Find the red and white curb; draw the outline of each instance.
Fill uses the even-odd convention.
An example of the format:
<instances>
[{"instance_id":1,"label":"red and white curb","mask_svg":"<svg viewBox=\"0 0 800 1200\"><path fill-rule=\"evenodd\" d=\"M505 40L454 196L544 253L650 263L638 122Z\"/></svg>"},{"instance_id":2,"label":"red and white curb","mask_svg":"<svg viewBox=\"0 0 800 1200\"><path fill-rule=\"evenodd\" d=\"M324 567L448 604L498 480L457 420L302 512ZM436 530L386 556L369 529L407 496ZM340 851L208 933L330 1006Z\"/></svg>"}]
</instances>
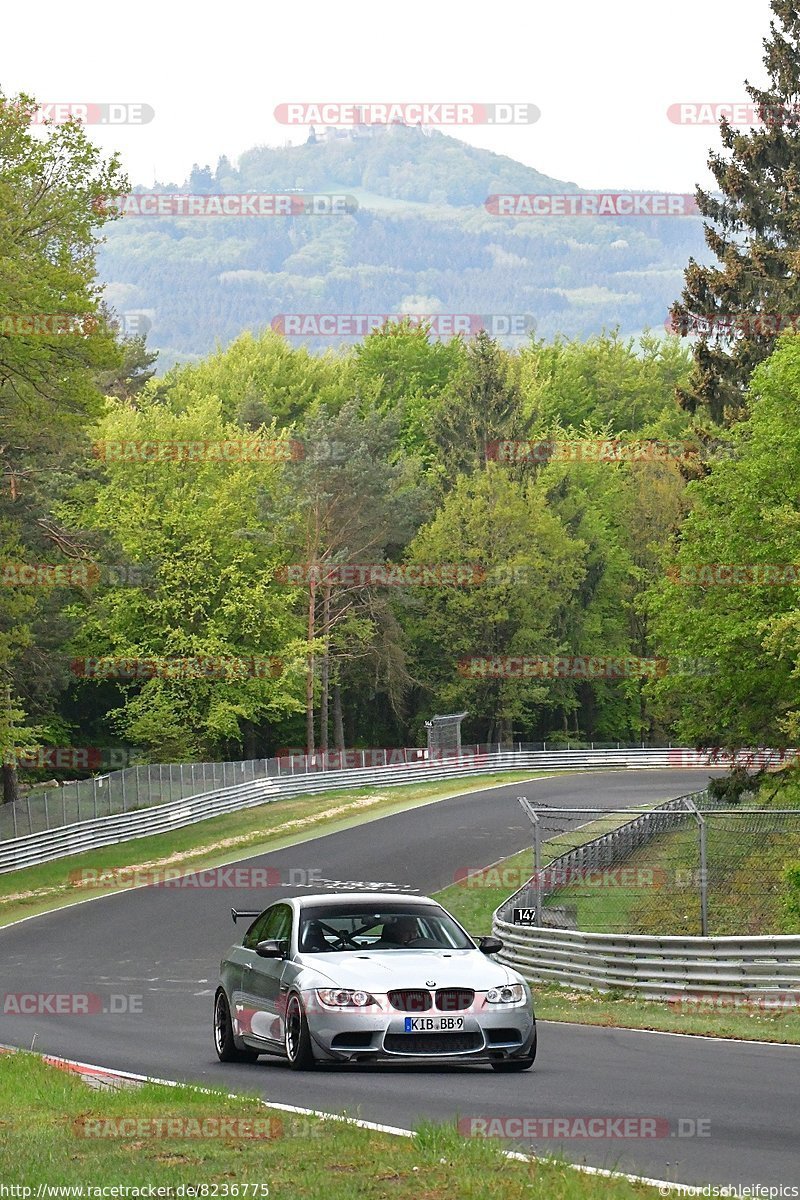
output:
<instances>
[{"instance_id":1,"label":"red and white curb","mask_svg":"<svg viewBox=\"0 0 800 1200\"><path fill-rule=\"evenodd\" d=\"M92 1087L103 1090L156 1084L169 1087L183 1087L210 1095L215 1089L89 1064L45 1054L36 1054L44 1061L57 1068L80 1076ZM264 1107L298 1115L314 1117L321 1120L340 1122L370 1131L408 1138L417 1137L415 1131L315 1109L287 1104L275 1101L260 1100ZM663 1197L674 1189L684 1189L690 1185L584 1165L559 1162L580 1173L658 1187ZM507 1150L502 1152L505 1158L522 1162L544 1161L536 1156ZM18 1047L0 1045L0 1054L20 1052ZM244 1099L235 1093L228 1093L229 1098Z\"/></svg>"}]
</instances>

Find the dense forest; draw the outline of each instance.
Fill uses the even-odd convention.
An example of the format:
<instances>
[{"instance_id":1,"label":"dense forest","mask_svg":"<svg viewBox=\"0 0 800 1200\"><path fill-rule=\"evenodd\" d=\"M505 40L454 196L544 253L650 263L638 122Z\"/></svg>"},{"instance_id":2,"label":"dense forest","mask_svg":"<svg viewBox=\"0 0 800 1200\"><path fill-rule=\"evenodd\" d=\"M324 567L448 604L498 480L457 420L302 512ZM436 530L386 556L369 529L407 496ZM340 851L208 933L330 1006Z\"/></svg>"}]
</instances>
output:
<instances>
[{"instance_id":1,"label":"dense forest","mask_svg":"<svg viewBox=\"0 0 800 1200\"><path fill-rule=\"evenodd\" d=\"M678 741L703 746L792 745L799 736L800 548L800 342L795 332L753 332L746 316L798 311L797 237L786 203L800 159L800 130L790 123L736 133L722 123L725 153L712 160L720 194L697 193L712 269L689 259L680 300L670 295L676 326L708 311L742 316L721 335L711 327L691 344L677 336L599 332L583 337L547 337L539 329L510 347L482 330L445 339L410 321L390 321L352 344L317 354L258 324L201 359L161 371L145 337L125 335L98 266L114 262L154 280L148 256L173 270L170 305L200 340L221 326L193 271L217 272L233 250L222 233L211 267L207 229L133 233L108 201L130 193L117 160L103 161L78 122L31 131L32 99L0 101L0 421L0 747L6 800L43 746L118 746L144 762L267 756L282 748L420 745L431 714L463 711L466 742ZM284 230L274 269L294 255L297 280L315 280L322 267L356 311L370 311L384 294L363 282L394 271L390 239L397 237L425 276L434 251L392 229L406 217L358 214L348 235L365 279L351 285L330 223L313 236ZM532 229L492 233L496 255L475 267L482 286L507 288L477 303L463 255L482 254L479 228L466 240L445 222L437 233L436 269L451 271L463 311L520 308L516 271L536 293L536 269L560 272L550 238ZM333 143L281 152L258 151L192 183L231 191L286 184L287 163L303 162L302 187L328 186L335 154L337 187L364 180L359 147ZM444 143L402 130L373 154L374 185L416 202ZM800 91L796 56L781 50L800 35L792 6L773 0L786 37L772 41L772 93L751 92L755 102L778 105ZM499 158L488 175L481 151L457 151L476 171L473 191L538 183ZM569 269L597 282L597 257L614 248L598 240ZM405 137L425 147L401 179L391 168ZM234 249L245 274L263 269L252 256L254 229ZM448 204L474 202L470 189L450 195L446 174L439 181ZM521 251L510 271L502 235ZM719 227L741 231L735 243Z\"/></svg>"}]
</instances>

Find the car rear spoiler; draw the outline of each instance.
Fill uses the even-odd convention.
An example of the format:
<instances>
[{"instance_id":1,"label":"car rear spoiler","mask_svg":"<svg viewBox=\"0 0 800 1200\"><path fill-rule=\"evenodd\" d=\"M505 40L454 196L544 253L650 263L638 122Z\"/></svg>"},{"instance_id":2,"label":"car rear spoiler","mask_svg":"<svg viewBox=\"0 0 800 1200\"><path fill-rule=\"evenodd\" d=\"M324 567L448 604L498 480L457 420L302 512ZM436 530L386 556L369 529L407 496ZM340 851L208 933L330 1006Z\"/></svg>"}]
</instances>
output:
<instances>
[{"instance_id":1,"label":"car rear spoiler","mask_svg":"<svg viewBox=\"0 0 800 1200\"><path fill-rule=\"evenodd\" d=\"M261 915L262 910L238 910L235 908L231 908L231 916L234 923L236 923L240 917L243 918L253 919Z\"/></svg>"}]
</instances>

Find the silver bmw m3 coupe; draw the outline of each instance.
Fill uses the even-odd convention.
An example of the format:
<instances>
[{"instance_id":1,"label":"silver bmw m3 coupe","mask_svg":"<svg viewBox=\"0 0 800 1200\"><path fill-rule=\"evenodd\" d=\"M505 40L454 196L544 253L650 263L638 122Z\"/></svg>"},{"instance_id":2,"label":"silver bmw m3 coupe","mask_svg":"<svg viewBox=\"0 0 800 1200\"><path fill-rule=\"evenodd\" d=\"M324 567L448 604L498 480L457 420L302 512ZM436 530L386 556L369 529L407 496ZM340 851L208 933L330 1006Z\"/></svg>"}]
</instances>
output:
<instances>
[{"instance_id":1,"label":"silver bmw m3 coupe","mask_svg":"<svg viewBox=\"0 0 800 1200\"><path fill-rule=\"evenodd\" d=\"M536 1052L536 1029L529 988L520 975L490 957L503 947L494 936L476 941L433 899L379 893L306 895L277 902L261 913L232 911L233 918L253 918L243 938L232 946L221 963L219 984L215 995L213 1032L216 1051L222 1061L255 1061L261 1053L285 1057L293 1069L306 1070L324 1062L487 1063L497 1071L522 1071L532 1066Z\"/></svg>"}]
</instances>

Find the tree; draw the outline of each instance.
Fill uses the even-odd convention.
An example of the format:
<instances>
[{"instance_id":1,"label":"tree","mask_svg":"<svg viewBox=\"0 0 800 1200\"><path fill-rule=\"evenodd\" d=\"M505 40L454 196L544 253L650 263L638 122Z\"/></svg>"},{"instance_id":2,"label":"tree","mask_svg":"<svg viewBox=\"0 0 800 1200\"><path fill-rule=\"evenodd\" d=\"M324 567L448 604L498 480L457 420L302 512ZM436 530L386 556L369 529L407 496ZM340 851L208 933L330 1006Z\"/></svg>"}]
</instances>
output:
<instances>
[{"instance_id":1,"label":"tree","mask_svg":"<svg viewBox=\"0 0 800 1200\"><path fill-rule=\"evenodd\" d=\"M302 419L318 405L335 412L355 393L349 357L330 353L320 356L311 355L305 347L294 348L278 333L268 328L257 336L246 332L224 349L210 355L198 363L174 369L166 375L161 385L164 394L169 393L174 406L188 403L199 392L219 397L224 420L239 422L244 428L255 428L276 421L278 428L289 428Z\"/></svg>"},{"instance_id":2,"label":"tree","mask_svg":"<svg viewBox=\"0 0 800 1200\"><path fill-rule=\"evenodd\" d=\"M320 719L320 742L324 751L328 744L328 710L332 650L339 661L349 654L364 654L379 612L385 618L378 623L387 628L384 610L369 587L359 583L343 584L326 580L326 571L340 564L383 563L387 550L404 544L413 532L415 516L420 506L420 492L409 461L398 453L399 414L350 401L337 414L318 409L302 427L305 456L292 474L296 489L295 542L301 562L309 569L306 600L308 657L306 680L306 752L312 753L315 745L314 694L317 638L321 639L322 667ZM349 648L341 639L334 645L334 628L346 621L353 641Z\"/></svg>"},{"instance_id":3,"label":"tree","mask_svg":"<svg viewBox=\"0 0 800 1200\"><path fill-rule=\"evenodd\" d=\"M579 428L586 424L597 430L606 429L613 434L678 435L687 429L688 419L675 403L675 390L688 382L691 365L689 353L676 339L666 340L650 335L626 339L614 331L579 340L535 341L520 352L520 383L526 415L535 426L545 430L556 425Z\"/></svg>"},{"instance_id":4,"label":"tree","mask_svg":"<svg viewBox=\"0 0 800 1200\"><path fill-rule=\"evenodd\" d=\"M38 745L35 732L25 724L25 712L14 698L10 684L0 685L0 769L2 773L2 794L4 803L14 803L19 797L19 791L16 767L20 753L35 749Z\"/></svg>"},{"instance_id":5,"label":"tree","mask_svg":"<svg viewBox=\"0 0 800 1200\"><path fill-rule=\"evenodd\" d=\"M448 387L464 359L464 345L460 338L443 341L432 338L427 324L414 324L407 319L388 322L379 329L373 330L355 348L355 383L360 395L373 399L381 409L400 412L401 417L400 438L405 449L410 453L428 456L431 449L428 426L432 408Z\"/></svg>"},{"instance_id":6,"label":"tree","mask_svg":"<svg viewBox=\"0 0 800 1200\"><path fill-rule=\"evenodd\" d=\"M705 241L720 265L704 266L690 258L681 299L672 308L673 327L682 334L700 331L693 349L694 367L688 386L677 389L680 402L689 411L707 415L716 422L733 421L743 416L747 383L754 368L770 354L778 331L797 319L800 308L800 11L795 0L771 0L770 37L764 41L768 86L764 89L744 84L764 124L739 133L723 117L720 128L724 153L711 153L708 163L722 195L717 196L698 188L697 203L705 221ZM724 319L733 317L733 332L724 329Z\"/></svg>"},{"instance_id":7,"label":"tree","mask_svg":"<svg viewBox=\"0 0 800 1200\"><path fill-rule=\"evenodd\" d=\"M148 660L218 660L210 679L188 669L188 678L165 670L144 681L105 681L104 673L76 685L78 692L105 687L111 725L131 742L173 762L223 751L242 742L246 725L263 727L299 711L305 645L291 599L274 581L277 569L289 556L288 542L280 525L264 526L261 513L265 492L274 495L278 504L286 486L282 473L294 468L268 456L247 461L227 461L211 453L193 460L107 455L99 479L87 483L63 517L99 530L115 529L125 557L134 562L151 564L152 576L143 587L113 586L99 588L91 603L83 606L82 630L72 639L72 653L79 657ZM220 401L199 391L175 404L151 386L139 395L135 410L124 401L112 402L97 431L98 443L205 443L211 447L241 440L241 429L222 418ZM274 427L257 431L269 449L277 438Z\"/></svg>"},{"instance_id":8,"label":"tree","mask_svg":"<svg viewBox=\"0 0 800 1200\"><path fill-rule=\"evenodd\" d=\"M461 472L470 472L480 468L486 461L488 443L495 438L523 438L529 425L522 410L519 383L519 360L505 351L484 331L480 331L468 345L458 371L431 411L428 420L428 436L436 449L440 473L445 487Z\"/></svg>"},{"instance_id":9,"label":"tree","mask_svg":"<svg viewBox=\"0 0 800 1200\"><path fill-rule=\"evenodd\" d=\"M685 494L692 507L665 560L667 575L654 589L647 604L659 653L669 659L694 658L701 669L679 675L667 674L653 685L653 692L666 717L674 719L677 736L689 744L736 749L755 745L794 746L800 732L798 685L800 653L800 609L796 563L800 563L800 514L797 501L797 479L800 472L800 427L795 419L800 403L800 347L796 338L786 334L772 356L756 370L748 397L749 417L731 432L736 457L714 464L708 477L690 483Z\"/></svg>"},{"instance_id":10,"label":"tree","mask_svg":"<svg viewBox=\"0 0 800 1200\"><path fill-rule=\"evenodd\" d=\"M565 653L578 657L621 658L648 655L644 638L634 642L634 602L637 574L631 543L638 537L634 530L640 518L639 511L630 513L634 500L632 470L628 463L553 461L537 475L536 486L546 498L549 511L558 518L569 535L583 547L583 573L569 602L559 611L557 633ZM641 680L635 673L618 679L565 678L553 681L552 696L562 713L562 734L601 740L629 738L633 732L639 736L645 721L638 702ZM591 438L586 427L580 431L567 430L556 436ZM603 434L594 433L595 440L603 441ZM651 463L642 468L648 475Z\"/></svg>"},{"instance_id":11,"label":"tree","mask_svg":"<svg viewBox=\"0 0 800 1200\"><path fill-rule=\"evenodd\" d=\"M114 369L100 372L97 377L97 384L104 394L119 399L131 400L139 393L147 382L154 377L157 352L152 352L147 349L145 336L137 335L123 340L120 344L123 359Z\"/></svg>"},{"instance_id":12,"label":"tree","mask_svg":"<svg viewBox=\"0 0 800 1200\"><path fill-rule=\"evenodd\" d=\"M486 470L458 477L432 520L422 528L408 550L409 561L428 564L455 563L480 565L486 578L472 585L436 588L420 587L409 602L405 622L414 652L414 672L429 701L439 711L469 710L471 726L488 741L510 740L514 726L529 728L540 712L552 705L551 690L547 681L460 674L459 660L507 655L545 655L561 653L565 648L559 636L559 613L573 601L584 574L584 544L570 538L559 518L548 510L544 495L530 484L510 478L504 467L489 462Z\"/></svg>"},{"instance_id":13,"label":"tree","mask_svg":"<svg viewBox=\"0 0 800 1200\"><path fill-rule=\"evenodd\" d=\"M121 357L112 333L103 320L95 261L99 230L115 216L106 200L127 190L116 157L104 162L76 120L57 126L45 121L41 134L31 127L36 105L27 95L8 99L0 96L0 430L0 562L61 561L84 555L80 537L62 528L51 516L55 505L71 488L74 463L85 457L87 423L99 412L103 397L95 384L98 371L116 369ZM36 719L50 712L67 676L53 652L65 634L60 612L63 595L58 589L0 587L0 680ZM4 797L14 794L13 768L4 772Z\"/></svg>"}]
</instances>

